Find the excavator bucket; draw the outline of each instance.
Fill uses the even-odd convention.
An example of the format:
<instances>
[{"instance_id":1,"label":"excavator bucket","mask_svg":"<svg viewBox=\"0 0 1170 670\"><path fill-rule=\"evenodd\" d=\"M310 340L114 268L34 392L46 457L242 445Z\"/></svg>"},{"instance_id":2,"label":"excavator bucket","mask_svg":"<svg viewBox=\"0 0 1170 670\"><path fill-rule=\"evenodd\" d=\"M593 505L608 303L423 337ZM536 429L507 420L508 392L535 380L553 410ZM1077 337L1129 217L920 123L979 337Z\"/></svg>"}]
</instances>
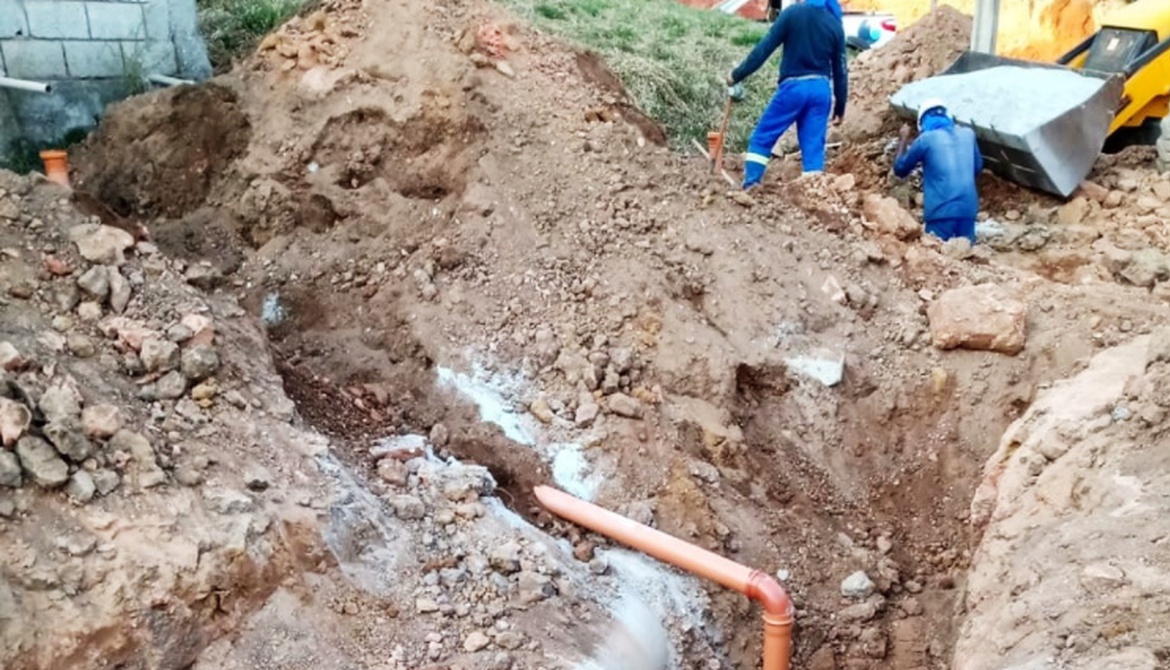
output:
<instances>
[{"instance_id":1,"label":"excavator bucket","mask_svg":"<svg viewBox=\"0 0 1170 670\"><path fill-rule=\"evenodd\" d=\"M1097 76L1059 65L1033 62L966 51L943 74L907 84L889 99L896 113L914 121L922 104L933 97L945 101L956 122L973 128L987 168L1009 180L1067 199L1091 170L1104 145L1124 91L1123 76Z\"/></svg>"}]
</instances>

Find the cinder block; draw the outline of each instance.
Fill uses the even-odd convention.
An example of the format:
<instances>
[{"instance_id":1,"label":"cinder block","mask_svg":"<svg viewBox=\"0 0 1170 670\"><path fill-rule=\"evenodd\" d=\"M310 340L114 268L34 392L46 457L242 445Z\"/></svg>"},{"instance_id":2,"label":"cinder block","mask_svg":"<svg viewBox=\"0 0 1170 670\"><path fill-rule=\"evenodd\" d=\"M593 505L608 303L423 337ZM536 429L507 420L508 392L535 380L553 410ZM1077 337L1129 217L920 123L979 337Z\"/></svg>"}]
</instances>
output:
<instances>
[{"instance_id":1,"label":"cinder block","mask_svg":"<svg viewBox=\"0 0 1170 670\"><path fill-rule=\"evenodd\" d=\"M0 39L28 35L28 24L22 4L13 0L0 1Z\"/></svg>"},{"instance_id":2,"label":"cinder block","mask_svg":"<svg viewBox=\"0 0 1170 670\"><path fill-rule=\"evenodd\" d=\"M24 40L7 40L0 43L0 49L3 53L4 61L8 70L7 75L11 77L38 80L51 80L67 78L67 72L62 44L58 41Z\"/></svg>"},{"instance_id":3,"label":"cinder block","mask_svg":"<svg viewBox=\"0 0 1170 670\"><path fill-rule=\"evenodd\" d=\"M158 74L173 76L177 74L178 68L175 46L171 41L167 40L152 41L145 43L145 49L141 50L138 57L143 70L143 75ZM124 43L123 48L128 49L128 45ZM127 51L127 59L132 58Z\"/></svg>"},{"instance_id":4,"label":"cinder block","mask_svg":"<svg viewBox=\"0 0 1170 670\"><path fill-rule=\"evenodd\" d=\"M90 35L85 3L66 0L59 1L39 0L27 0L24 3L28 21L29 35L38 38L61 39L88 39Z\"/></svg>"},{"instance_id":5,"label":"cinder block","mask_svg":"<svg viewBox=\"0 0 1170 670\"><path fill-rule=\"evenodd\" d=\"M85 2L88 12L91 36L95 39L130 40L146 38L144 19L141 5L136 4L101 2Z\"/></svg>"},{"instance_id":6,"label":"cinder block","mask_svg":"<svg viewBox=\"0 0 1170 670\"><path fill-rule=\"evenodd\" d=\"M147 38L151 40L164 40L171 41L171 27L170 4L169 0L148 0L143 6Z\"/></svg>"},{"instance_id":7,"label":"cinder block","mask_svg":"<svg viewBox=\"0 0 1170 670\"><path fill-rule=\"evenodd\" d=\"M124 75L125 71L120 45L116 42L92 41L64 42L65 56L69 75L74 78L93 78L120 77Z\"/></svg>"}]
</instances>

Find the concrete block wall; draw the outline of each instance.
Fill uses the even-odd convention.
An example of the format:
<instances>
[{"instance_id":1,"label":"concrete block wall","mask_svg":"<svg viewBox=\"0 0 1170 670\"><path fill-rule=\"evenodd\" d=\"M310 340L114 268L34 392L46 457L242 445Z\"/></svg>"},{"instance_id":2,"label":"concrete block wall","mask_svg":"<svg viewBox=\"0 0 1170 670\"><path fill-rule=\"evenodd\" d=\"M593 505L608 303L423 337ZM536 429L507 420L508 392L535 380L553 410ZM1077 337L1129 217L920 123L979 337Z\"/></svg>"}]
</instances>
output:
<instances>
[{"instance_id":1,"label":"concrete block wall","mask_svg":"<svg viewBox=\"0 0 1170 670\"><path fill-rule=\"evenodd\" d=\"M88 79L121 77L127 74L157 74L201 78L210 74L206 51L198 37L194 0L0 0L0 67L11 77L36 80Z\"/></svg>"},{"instance_id":2,"label":"concrete block wall","mask_svg":"<svg viewBox=\"0 0 1170 670\"><path fill-rule=\"evenodd\" d=\"M11 78L53 83L53 93L45 94L9 90L0 97L0 118L15 118L0 129L0 160L12 139L14 124L23 138L35 143L56 142L70 129L95 126L106 105L128 96L144 76L158 74L197 80L209 78L212 73L205 46L198 32L195 0L0 0L0 72Z\"/></svg>"}]
</instances>

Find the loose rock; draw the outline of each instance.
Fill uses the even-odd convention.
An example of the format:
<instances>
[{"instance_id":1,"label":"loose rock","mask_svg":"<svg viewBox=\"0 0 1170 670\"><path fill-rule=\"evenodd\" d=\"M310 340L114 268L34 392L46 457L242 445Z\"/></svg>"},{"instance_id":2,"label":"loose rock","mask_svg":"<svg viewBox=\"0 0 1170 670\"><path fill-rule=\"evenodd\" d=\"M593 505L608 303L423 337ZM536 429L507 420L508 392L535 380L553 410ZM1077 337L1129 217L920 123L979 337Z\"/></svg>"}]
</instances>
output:
<instances>
[{"instance_id":1,"label":"loose rock","mask_svg":"<svg viewBox=\"0 0 1170 670\"><path fill-rule=\"evenodd\" d=\"M80 254L86 260L96 264L120 266L125 262L124 251L134 246L134 239L131 234L118 228L102 225L86 224L73 228L69 233L69 237L77 247Z\"/></svg>"},{"instance_id":2,"label":"loose rock","mask_svg":"<svg viewBox=\"0 0 1170 670\"><path fill-rule=\"evenodd\" d=\"M92 339L83 334L74 332L69 334L66 339L66 345L70 352L76 357L84 359L93 357L98 352Z\"/></svg>"},{"instance_id":3,"label":"loose rock","mask_svg":"<svg viewBox=\"0 0 1170 670\"><path fill-rule=\"evenodd\" d=\"M136 480L140 488L152 488L166 482L166 475L158 465L154 451L148 439L138 433L125 429L121 429L109 441L109 448L114 451L124 451L130 454L134 461L137 468Z\"/></svg>"},{"instance_id":4,"label":"loose rock","mask_svg":"<svg viewBox=\"0 0 1170 670\"><path fill-rule=\"evenodd\" d=\"M106 268L102 266L93 266L78 278L77 282L79 287L87 294L100 303L108 296L110 288Z\"/></svg>"},{"instance_id":5,"label":"loose rock","mask_svg":"<svg viewBox=\"0 0 1170 670\"><path fill-rule=\"evenodd\" d=\"M0 397L0 442L7 448L11 448L25 433L31 424L32 412L27 406L20 402L6 398Z\"/></svg>"},{"instance_id":6,"label":"loose rock","mask_svg":"<svg viewBox=\"0 0 1170 670\"><path fill-rule=\"evenodd\" d=\"M846 578L841 585L841 591L842 595L848 598L859 599L865 599L872 595L876 591L876 586L872 580L868 577L864 571L857 571Z\"/></svg>"},{"instance_id":7,"label":"loose rock","mask_svg":"<svg viewBox=\"0 0 1170 670\"><path fill-rule=\"evenodd\" d=\"M56 449L57 452L74 462L79 463L90 457L94 452L94 447L92 443L87 437L79 420L75 418L67 418L55 421L46 425L43 430L44 434Z\"/></svg>"},{"instance_id":8,"label":"loose rock","mask_svg":"<svg viewBox=\"0 0 1170 670\"><path fill-rule=\"evenodd\" d=\"M404 520L418 520L424 518L426 514L426 507L422 501L414 496L406 495L400 495L393 498L390 503L397 517Z\"/></svg>"},{"instance_id":9,"label":"loose rock","mask_svg":"<svg viewBox=\"0 0 1170 670\"><path fill-rule=\"evenodd\" d=\"M219 357L215 350L209 345L195 345L182 352L181 363L181 369L184 376L194 381L201 381L214 374L219 365Z\"/></svg>"},{"instance_id":10,"label":"loose rock","mask_svg":"<svg viewBox=\"0 0 1170 670\"><path fill-rule=\"evenodd\" d=\"M23 367L25 362L19 352L14 345L6 341L0 341L0 369L11 371L15 371Z\"/></svg>"},{"instance_id":11,"label":"loose rock","mask_svg":"<svg viewBox=\"0 0 1170 670\"><path fill-rule=\"evenodd\" d=\"M575 414L575 423L579 426L584 427L592 424L600 412L600 406L591 400L590 401L579 405Z\"/></svg>"},{"instance_id":12,"label":"loose rock","mask_svg":"<svg viewBox=\"0 0 1170 670\"><path fill-rule=\"evenodd\" d=\"M161 377L155 384L155 392L158 398L172 400L180 398L186 393L187 381L181 373L175 370L172 370Z\"/></svg>"},{"instance_id":13,"label":"loose rock","mask_svg":"<svg viewBox=\"0 0 1170 670\"><path fill-rule=\"evenodd\" d=\"M69 469L65 461L60 458L56 450L47 442L40 438L33 436L24 436L17 444L16 453L24 470L29 473L34 483L44 488L56 488L65 484L69 478Z\"/></svg>"},{"instance_id":14,"label":"loose rock","mask_svg":"<svg viewBox=\"0 0 1170 670\"><path fill-rule=\"evenodd\" d=\"M384 458L379 461L377 467L377 471L380 478L387 483L392 485L401 487L407 484L409 477L409 470L405 463L393 458Z\"/></svg>"},{"instance_id":15,"label":"loose rock","mask_svg":"<svg viewBox=\"0 0 1170 670\"><path fill-rule=\"evenodd\" d=\"M518 578L518 595L521 602L525 604L532 604L546 599L556 594L556 589L548 576L530 570L521 572Z\"/></svg>"},{"instance_id":16,"label":"loose rock","mask_svg":"<svg viewBox=\"0 0 1170 670\"><path fill-rule=\"evenodd\" d=\"M607 401L610 411L617 415L629 418L639 418L642 413L641 404L635 399L622 393L616 393L608 397Z\"/></svg>"},{"instance_id":17,"label":"loose rock","mask_svg":"<svg viewBox=\"0 0 1170 670\"><path fill-rule=\"evenodd\" d=\"M70 478L65 490L66 494L75 501L81 503L86 503L92 500L96 492L96 485L92 476L84 470L77 470Z\"/></svg>"},{"instance_id":18,"label":"loose rock","mask_svg":"<svg viewBox=\"0 0 1170 670\"><path fill-rule=\"evenodd\" d=\"M906 240L914 239L921 235L922 227L909 212L902 208L896 199L875 194L870 194L865 197L862 208L865 222L878 233L893 236L899 239Z\"/></svg>"},{"instance_id":19,"label":"loose rock","mask_svg":"<svg viewBox=\"0 0 1170 670\"><path fill-rule=\"evenodd\" d=\"M489 563L496 570L506 574L511 574L520 571L520 558L521 548L519 544L513 541L510 541L496 547L491 551L489 558Z\"/></svg>"},{"instance_id":20,"label":"loose rock","mask_svg":"<svg viewBox=\"0 0 1170 670\"><path fill-rule=\"evenodd\" d=\"M0 486L15 488L22 486L23 481L20 461L15 453L5 450L0 450Z\"/></svg>"},{"instance_id":21,"label":"loose rock","mask_svg":"<svg viewBox=\"0 0 1170 670\"><path fill-rule=\"evenodd\" d=\"M180 363L180 354L179 347L172 342L154 337L143 340L139 356L143 365L148 372L165 372L176 369Z\"/></svg>"},{"instance_id":22,"label":"loose rock","mask_svg":"<svg viewBox=\"0 0 1170 670\"><path fill-rule=\"evenodd\" d=\"M1006 290L996 285L988 284L954 289L944 293L930 304L927 311L932 339L934 346L943 350L958 348L994 351L1014 355L1024 348L1026 337L1027 306Z\"/></svg>"},{"instance_id":23,"label":"loose rock","mask_svg":"<svg viewBox=\"0 0 1170 670\"><path fill-rule=\"evenodd\" d=\"M124 313L131 297L131 289L129 284L125 278L115 266L108 269L109 291L109 299L110 305L113 311L118 314Z\"/></svg>"},{"instance_id":24,"label":"loose rock","mask_svg":"<svg viewBox=\"0 0 1170 670\"><path fill-rule=\"evenodd\" d=\"M74 390L61 385L55 385L48 388L42 395L38 403L38 407L48 422L54 422L78 418L81 412L80 399Z\"/></svg>"},{"instance_id":25,"label":"loose rock","mask_svg":"<svg viewBox=\"0 0 1170 670\"><path fill-rule=\"evenodd\" d=\"M491 641L489 637L480 631L473 631L464 641L463 646L464 650L472 653L477 652L487 647Z\"/></svg>"},{"instance_id":26,"label":"loose rock","mask_svg":"<svg viewBox=\"0 0 1170 670\"><path fill-rule=\"evenodd\" d=\"M544 424L548 424L552 422L555 416L548 404L544 399L537 399L530 404L529 411L532 415Z\"/></svg>"},{"instance_id":27,"label":"loose rock","mask_svg":"<svg viewBox=\"0 0 1170 670\"><path fill-rule=\"evenodd\" d=\"M101 496L105 496L116 490L121 483L121 479L117 472L111 470L99 469L92 474L93 479L97 493Z\"/></svg>"},{"instance_id":28,"label":"loose rock","mask_svg":"<svg viewBox=\"0 0 1170 670\"><path fill-rule=\"evenodd\" d=\"M115 406L106 404L88 406L83 409L81 416L81 425L85 435L91 439L107 439L113 435L122 428L123 422L120 410Z\"/></svg>"}]
</instances>

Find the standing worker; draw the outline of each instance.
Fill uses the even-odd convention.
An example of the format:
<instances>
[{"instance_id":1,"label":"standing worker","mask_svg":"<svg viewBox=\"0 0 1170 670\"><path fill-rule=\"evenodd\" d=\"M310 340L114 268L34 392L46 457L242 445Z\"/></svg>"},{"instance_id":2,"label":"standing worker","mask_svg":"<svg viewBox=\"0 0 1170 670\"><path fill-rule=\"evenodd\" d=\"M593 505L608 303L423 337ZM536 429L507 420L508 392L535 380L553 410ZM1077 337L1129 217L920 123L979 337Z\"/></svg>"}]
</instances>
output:
<instances>
[{"instance_id":1,"label":"standing worker","mask_svg":"<svg viewBox=\"0 0 1170 670\"><path fill-rule=\"evenodd\" d=\"M963 126L956 126L943 100L932 99L925 102L920 109L918 120L920 135L910 144L911 129L907 124L902 127L894 165L894 175L903 180L919 165L923 165L924 219L926 232L946 241L958 237L964 237L975 245L975 223L979 208L979 202L976 179L983 167L983 160L973 130Z\"/></svg>"},{"instance_id":2,"label":"standing worker","mask_svg":"<svg viewBox=\"0 0 1170 670\"><path fill-rule=\"evenodd\" d=\"M744 190L752 189L762 181L774 144L795 121L802 155L802 166L805 174L823 172L827 130L831 110L834 124L839 124L844 115L848 89L845 38L838 0L804 0L781 11L769 31L740 65L729 74L727 82L731 99L740 100L743 95L742 81L758 70L777 48L783 47L778 89L753 132L745 159Z\"/></svg>"}]
</instances>

